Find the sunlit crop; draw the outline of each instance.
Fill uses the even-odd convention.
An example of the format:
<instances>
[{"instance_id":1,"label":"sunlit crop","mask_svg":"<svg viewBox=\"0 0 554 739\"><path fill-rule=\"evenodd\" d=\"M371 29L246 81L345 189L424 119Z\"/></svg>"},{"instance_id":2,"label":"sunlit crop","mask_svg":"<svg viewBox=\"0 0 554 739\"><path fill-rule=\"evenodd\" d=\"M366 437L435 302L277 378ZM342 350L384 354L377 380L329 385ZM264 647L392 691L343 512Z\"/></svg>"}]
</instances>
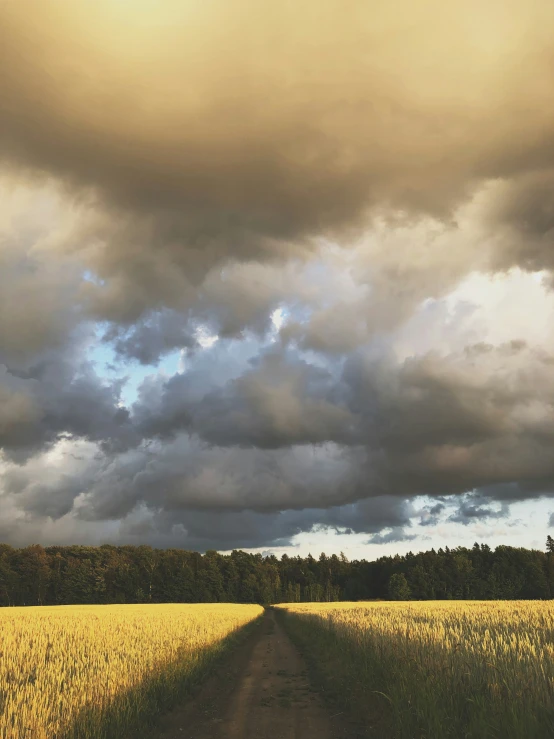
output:
<instances>
[{"instance_id":1,"label":"sunlit crop","mask_svg":"<svg viewBox=\"0 0 554 739\"><path fill-rule=\"evenodd\" d=\"M150 718L196 681L222 648L227 637L260 615L263 608L254 605L210 604L190 605L163 605L75 606L0 609L0 739L37 739L122 737L139 722Z\"/></svg>"},{"instance_id":2,"label":"sunlit crop","mask_svg":"<svg viewBox=\"0 0 554 739\"><path fill-rule=\"evenodd\" d=\"M327 678L373 727L375 736L443 738L448 737L554 737L554 608L551 601L471 601L396 602L301 604L282 605L287 614L286 621L293 636L310 646L314 658L326 671Z\"/></svg>"}]
</instances>

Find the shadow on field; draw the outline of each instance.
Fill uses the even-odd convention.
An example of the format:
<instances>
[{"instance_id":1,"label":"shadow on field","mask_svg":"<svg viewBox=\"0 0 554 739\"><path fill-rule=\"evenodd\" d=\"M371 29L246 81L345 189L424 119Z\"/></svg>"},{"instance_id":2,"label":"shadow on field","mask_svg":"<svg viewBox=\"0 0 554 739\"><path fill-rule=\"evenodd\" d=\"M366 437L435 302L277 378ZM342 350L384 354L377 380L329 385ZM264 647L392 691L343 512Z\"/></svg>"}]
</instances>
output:
<instances>
[{"instance_id":1,"label":"shadow on field","mask_svg":"<svg viewBox=\"0 0 554 739\"><path fill-rule=\"evenodd\" d=\"M554 700L545 699L542 705L535 700L536 694L531 679L536 676L536 685L543 685L548 662L540 659L539 652L530 650L532 667L525 677L523 659L513 659L504 674L478 653L473 664L457 656L459 647L447 648L429 641L420 653L409 650L414 642L406 632L398 632L390 636L387 650L369 636L368 640L347 638L329 622L319 626L301 616L283 611L278 613L278 619L308 665L310 677L323 696L363 725L368 739L514 739L551 739L554 735ZM547 678L545 689L547 696L554 698L554 686ZM510 686L506 676L514 678ZM430 655L429 661L425 662L424 655Z\"/></svg>"},{"instance_id":2,"label":"shadow on field","mask_svg":"<svg viewBox=\"0 0 554 739\"><path fill-rule=\"evenodd\" d=\"M71 725L52 739L133 739L146 736L152 728L156 726L160 716L184 698L194 695L200 688L202 683L219 663L223 660L255 630L259 628L262 622L262 615L214 645L197 651L192 655L183 649L180 656L134 687L117 695L104 706L94 706L86 707L77 714Z\"/></svg>"},{"instance_id":3,"label":"shadow on field","mask_svg":"<svg viewBox=\"0 0 554 739\"><path fill-rule=\"evenodd\" d=\"M368 692L365 685L359 679L359 667L348 653L339 647L323 632L312 629L305 629L301 620L290 615L281 609L275 608L276 617L306 663L308 671L309 678L333 713L340 712L348 716L358 726L365 739L395 739L391 718L391 711L386 696Z\"/></svg>"},{"instance_id":4,"label":"shadow on field","mask_svg":"<svg viewBox=\"0 0 554 739\"><path fill-rule=\"evenodd\" d=\"M162 718L160 729L149 739L366 739L365 731L340 710L330 710L309 680L305 663L276 618L275 612L270 606L265 613L262 627L206 680L199 694Z\"/></svg>"}]
</instances>

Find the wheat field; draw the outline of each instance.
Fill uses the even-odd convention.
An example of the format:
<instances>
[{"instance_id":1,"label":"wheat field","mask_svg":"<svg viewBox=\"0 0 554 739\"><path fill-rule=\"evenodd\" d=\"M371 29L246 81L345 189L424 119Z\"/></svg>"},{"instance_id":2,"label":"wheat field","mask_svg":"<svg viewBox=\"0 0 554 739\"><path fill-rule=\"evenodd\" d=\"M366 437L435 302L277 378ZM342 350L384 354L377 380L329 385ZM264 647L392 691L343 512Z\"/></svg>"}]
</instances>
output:
<instances>
[{"instance_id":1,"label":"wheat field","mask_svg":"<svg viewBox=\"0 0 554 739\"><path fill-rule=\"evenodd\" d=\"M168 706L201 676L236 632L261 615L263 609L256 605L214 604L170 604L162 605L71 606L16 608L0 608L0 739L102 739L110 737L123 737Z\"/></svg>"},{"instance_id":2,"label":"wheat field","mask_svg":"<svg viewBox=\"0 0 554 739\"><path fill-rule=\"evenodd\" d=\"M442 601L434 602L309 603L281 605L290 634L309 653L320 676L335 693L365 720L369 735L409 739L420 737L427 739L503 737L513 739L543 739L554 736L554 609L552 601Z\"/></svg>"}]
</instances>

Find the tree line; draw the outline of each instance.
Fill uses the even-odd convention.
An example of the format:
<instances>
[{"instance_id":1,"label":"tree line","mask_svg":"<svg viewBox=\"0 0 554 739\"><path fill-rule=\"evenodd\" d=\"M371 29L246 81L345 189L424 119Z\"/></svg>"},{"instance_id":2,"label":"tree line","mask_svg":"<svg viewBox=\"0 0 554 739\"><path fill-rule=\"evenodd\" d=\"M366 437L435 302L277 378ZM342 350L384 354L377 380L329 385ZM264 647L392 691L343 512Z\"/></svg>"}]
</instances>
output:
<instances>
[{"instance_id":1,"label":"tree line","mask_svg":"<svg viewBox=\"0 0 554 739\"><path fill-rule=\"evenodd\" d=\"M348 561L344 554L318 557L265 556L238 551L225 555L212 550L204 554L178 549L159 550L146 546L64 546L15 548L0 544L0 606L24 606L72 604L233 602L266 604L280 602L386 599L554 599L554 541L549 537L546 552L503 546L492 549L486 544L476 544L471 548L456 547L380 558L374 561Z\"/></svg>"}]
</instances>

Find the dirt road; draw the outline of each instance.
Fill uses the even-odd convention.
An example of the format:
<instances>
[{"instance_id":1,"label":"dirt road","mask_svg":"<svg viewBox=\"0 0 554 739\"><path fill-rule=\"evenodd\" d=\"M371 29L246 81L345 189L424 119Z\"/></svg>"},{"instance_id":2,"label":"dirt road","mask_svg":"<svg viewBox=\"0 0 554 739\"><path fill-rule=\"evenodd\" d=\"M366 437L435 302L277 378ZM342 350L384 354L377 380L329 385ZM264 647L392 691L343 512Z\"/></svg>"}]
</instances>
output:
<instances>
[{"instance_id":1,"label":"dirt road","mask_svg":"<svg viewBox=\"0 0 554 739\"><path fill-rule=\"evenodd\" d=\"M156 739L358 739L363 736L339 713L328 709L310 683L304 661L282 628L273 611L268 610L262 624L204 686L199 694L163 718L160 731L156 735Z\"/></svg>"}]
</instances>

